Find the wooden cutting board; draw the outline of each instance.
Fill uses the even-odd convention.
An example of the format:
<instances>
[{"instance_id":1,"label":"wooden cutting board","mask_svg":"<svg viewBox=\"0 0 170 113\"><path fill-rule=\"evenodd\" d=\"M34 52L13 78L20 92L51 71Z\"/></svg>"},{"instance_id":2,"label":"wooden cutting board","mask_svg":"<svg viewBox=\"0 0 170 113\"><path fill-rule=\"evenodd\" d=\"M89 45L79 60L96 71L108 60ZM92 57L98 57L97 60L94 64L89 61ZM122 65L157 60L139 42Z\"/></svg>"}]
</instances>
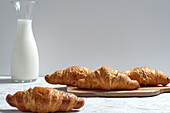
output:
<instances>
[{"instance_id":1,"label":"wooden cutting board","mask_svg":"<svg viewBox=\"0 0 170 113\"><path fill-rule=\"evenodd\" d=\"M113 90L109 91L101 90L93 90L79 89L75 87L69 86L67 88L67 92L73 93L78 96L81 97L138 97L153 96L161 94L161 93L170 92L170 85L166 85L168 86L157 86L153 87L149 86L142 87L135 90Z\"/></svg>"}]
</instances>

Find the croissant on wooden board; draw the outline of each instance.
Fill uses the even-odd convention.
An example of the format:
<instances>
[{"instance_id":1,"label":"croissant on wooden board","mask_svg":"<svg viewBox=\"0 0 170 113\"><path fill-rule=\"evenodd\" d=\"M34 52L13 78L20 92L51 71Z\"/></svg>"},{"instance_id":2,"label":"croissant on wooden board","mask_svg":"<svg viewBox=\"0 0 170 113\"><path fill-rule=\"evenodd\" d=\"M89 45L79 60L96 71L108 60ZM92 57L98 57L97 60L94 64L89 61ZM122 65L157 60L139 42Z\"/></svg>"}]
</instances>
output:
<instances>
[{"instance_id":1,"label":"croissant on wooden board","mask_svg":"<svg viewBox=\"0 0 170 113\"><path fill-rule=\"evenodd\" d=\"M94 74L95 73L91 70L87 68L78 66L72 66L70 67L69 67L64 70L59 70L55 72L51 75L46 75L45 78L46 81L51 84L57 84L70 85L75 86L77 81L80 79L86 78L88 76L93 76Z\"/></svg>"},{"instance_id":2,"label":"croissant on wooden board","mask_svg":"<svg viewBox=\"0 0 170 113\"><path fill-rule=\"evenodd\" d=\"M75 86L79 88L90 89L102 89L106 90L119 89L136 89L140 87L139 83L135 80L131 80L126 74L121 73L115 69L107 66L104 66L97 70L96 71L92 71L84 67L74 66L73 66L63 70L61 70L57 71L51 75L47 75L46 74L45 79L48 83L55 84L60 84L71 85Z\"/></svg>"},{"instance_id":3,"label":"croissant on wooden board","mask_svg":"<svg viewBox=\"0 0 170 113\"><path fill-rule=\"evenodd\" d=\"M15 95L8 94L6 98L7 103L12 106L15 107L16 107L21 111L29 111L41 113L44 112L49 112L64 111L68 111L73 109L77 109L81 108L84 104L84 99L80 98L79 98L75 95L71 93L66 93L62 91L57 90L52 88L44 87L34 87L33 89L31 88L26 91L19 91L14 94Z\"/></svg>"},{"instance_id":4,"label":"croissant on wooden board","mask_svg":"<svg viewBox=\"0 0 170 113\"><path fill-rule=\"evenodd\" d=\"M155 70L155 69L148 68L147 66L142 66L144 67L139 67L125 71L123 71L123 73L128 75L132 80L137 80L140 84L155 85L160 85L158 84L166 85L170 82L170 78L168 77L164 74L163 73L163 72Z\"/></svg>"}]
</instances>

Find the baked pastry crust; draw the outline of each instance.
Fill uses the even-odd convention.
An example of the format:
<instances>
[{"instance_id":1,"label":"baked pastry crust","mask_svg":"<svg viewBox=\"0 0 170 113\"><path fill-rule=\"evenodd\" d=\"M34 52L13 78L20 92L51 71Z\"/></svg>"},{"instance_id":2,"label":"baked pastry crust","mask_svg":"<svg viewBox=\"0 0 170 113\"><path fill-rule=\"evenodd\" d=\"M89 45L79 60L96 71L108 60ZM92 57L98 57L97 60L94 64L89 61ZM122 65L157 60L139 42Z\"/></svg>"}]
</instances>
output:
<instances>
[{"instance_id":1,"label":"baked pastry crust","mask_svg":"<svg viewBox=\"0 0 170 113\"><path fill-rule=\"evenodd\" d=\"M65 111L69 111L73 109L77 109L81 108L84 104L84 99L80 98L79 98L75 95L71 93L65 93L65 92L50 88L46 87L34 87L33 89L31 88L26 91L19 91L14 94L15 95L8 94L6 98L7 103L14 107L16 107L21 111L29 111L41 113L48 112Z\"/></svg>"},{"instance_id":2,"label":"baked pastry crust","mask_svg":"<svg viewBox=\"0 0 170 113\"><path fill-rule=\"evenodd\" d=\"M142 66L144 67L136 67L136 68L125 71L123 71L123 73L128 75L132 80L137 80L140 84L155 85L161 84L165 86L166 85L170 82L170 78L168 77L164 74L163 73L163 72L155 70L155 69L148 68L147 66Z\"/></svg>"},{"instance_id":3,"label":"baked pastry crust","mask_svg":"<svg viewBox=\"0 0 170 113\"><path fill-rule=\"evenodd\" d=\"M61 70L57 71L51 75L46 75L45 78L46 81L51 84L60 84L71 85L75 86L79 88L90 89L102 89L106 90L119 89L136 89L140 87L139 83L137 81L133 80L132 80L125 74L121 73L115 69L107 66L104 66L99 69L98 69L95 71L93 71L84 67L74 66L73 66L63 70Z\"/></svg>"}]
</instances>

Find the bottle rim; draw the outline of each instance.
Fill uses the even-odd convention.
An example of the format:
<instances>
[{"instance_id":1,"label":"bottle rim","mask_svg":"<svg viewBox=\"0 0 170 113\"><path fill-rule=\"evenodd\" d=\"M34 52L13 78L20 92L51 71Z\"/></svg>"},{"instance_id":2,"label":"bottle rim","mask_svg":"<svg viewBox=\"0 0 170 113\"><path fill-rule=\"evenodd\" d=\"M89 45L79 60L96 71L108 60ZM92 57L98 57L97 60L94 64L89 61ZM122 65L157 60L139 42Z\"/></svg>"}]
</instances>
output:
<instances>
[{"instance_id":1,"label":"bottle rim","mask_svg":"<svg viewBox=\"0 0 170 113\"><path fill-rule=\"evenodd\" d=\"M27 2L36 3L37 5L38 1L36 0L13 0L10 2L14 3L17 2L24 3L22 2Z\"/></svg>"}]
</instances>

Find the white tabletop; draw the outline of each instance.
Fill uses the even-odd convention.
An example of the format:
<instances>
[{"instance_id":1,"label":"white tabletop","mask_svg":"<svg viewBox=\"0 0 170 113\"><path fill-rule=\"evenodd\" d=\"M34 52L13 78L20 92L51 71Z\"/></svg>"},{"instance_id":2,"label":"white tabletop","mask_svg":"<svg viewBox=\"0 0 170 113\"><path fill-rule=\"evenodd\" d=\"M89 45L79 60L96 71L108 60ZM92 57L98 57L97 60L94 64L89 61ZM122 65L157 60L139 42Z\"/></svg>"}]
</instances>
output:
<instances>
[{"instance_id":1,"label":"white tabletop","mask_svg":"<svg viewBox=\"0 0 170 113\"><path fill-rule=\"evenodd\" d=\"M81 109L68 112L66 113L77 113L75 112L82 113L170 113L170 93L164 93L159 95L151 97L134 97L114 98L94 97L83 97L85 100L85 104ZM12 107L6 103L5 99L7 94L13 94L18 91L21 91L29 89L31 87L37 86L50 87L65 87L65 85L58 86L56 85L51 85L45 82L44 78L40 76L36 82L28 83L12 83L10 77L11 76L4 76L0 75L0 113L22 113L16 109L17 108Z\"/></svg>"}]
</instances>

